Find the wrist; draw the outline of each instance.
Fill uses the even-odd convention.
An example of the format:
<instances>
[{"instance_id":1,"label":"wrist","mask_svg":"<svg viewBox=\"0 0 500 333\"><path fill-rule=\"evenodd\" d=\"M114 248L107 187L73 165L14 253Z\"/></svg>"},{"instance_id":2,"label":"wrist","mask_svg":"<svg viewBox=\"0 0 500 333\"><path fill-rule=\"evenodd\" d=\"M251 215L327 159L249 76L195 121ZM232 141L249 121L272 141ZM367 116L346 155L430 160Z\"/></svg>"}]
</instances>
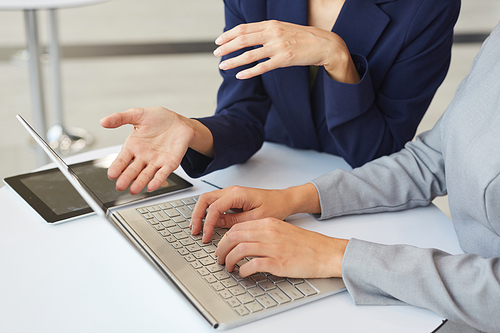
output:
<instances>
[{"instance_id":1,"label":"wrist","mask_svg":"<svg viewBox=\"0 0 500 333\"><path fill-rule=\"evenodd\" d=\"M301 213L309 213L316 214L321 213L321 208L319 200L319 196L315 186L311 183L309 183L302 185L288 188L284 190L286 202L289 204L290 215Z\"/></svg>"},{"instance_id":2,"label":"wrist","mask_svg":"<svg viewBox=\"0 0 500 333\"><path fill-rule=\"evenodd\" d=\"M341 44L339 47L339 41L332 42L328 52L326 52L325 61L323 62L323 66L330 78L339 82L344 83L351 84L355 84L359 82L360 78L353 61L348 49L343 40L341 40Z\"/></svg>"},{"instance_id":3,"label":"wrist","mask_svg":"<svg viewBox=\"0 0 500 333\"><path fill-rule=\"evenodd\" d=\"M214 157L214 153L213 138L211 131L203 124L199 120L189 118L185 118L188 124L191 128L193 132L193 136L188 147L202 154L212 158Z\"/></svg>"}]
</instances>

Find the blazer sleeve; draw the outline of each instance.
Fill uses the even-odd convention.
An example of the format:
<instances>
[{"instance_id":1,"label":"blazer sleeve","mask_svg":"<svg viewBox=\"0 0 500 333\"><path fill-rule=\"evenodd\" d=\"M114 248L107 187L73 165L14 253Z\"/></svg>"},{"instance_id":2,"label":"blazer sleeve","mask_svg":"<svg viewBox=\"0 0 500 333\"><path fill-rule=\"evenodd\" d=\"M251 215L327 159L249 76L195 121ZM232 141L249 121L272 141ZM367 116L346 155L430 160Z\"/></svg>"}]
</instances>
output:
<instances>
[{"instance_id":1,"label":"blazer sleeve","mask_svg":"<svg viewBox=\"0 0 500 333\"><path fill-rule=\"evenodd\" d=\"M459 1L444 1L438 2L425 0L416 13L406 34L402 50L381 82L371 81L378 75L371 75L380 69L371 67L365 57L358 55L351 55L360 72L364 74L358 84L343 84L329 78L325 71L323 76L326 119L327 127L339 153L351 166L356 167L381 156L390 154L403 148L404 144L413 139L417 128L437 89L444 79L449 68L453 38L453 28L458 16L460 7Z\"/></svg>"},{"instance_id":2,"label":"blazer sleeve","mask_svg":"<svg viewBox=\"0 0 500 333\"><path fill-rule=\"evenodd\" d=\"M223 80L218 92L216 112L214 116L199 119L212 133L214 141L214 149L215 157L211 159L193 150L189 149L181 164L183 168L190 177L198 177L234 164L243 163L262 147L265 136L264 125L271 106L271 102L265 90L260 76L245 80L236 80L236 73L246 68L253 67L256 62L230 70L220 70ZM232 1L225 1L225 32L240 24L248 23L239 13L238 2ZM234 57L252 48L244 48L223 57L222 60Z\"/></svg>"},{"instance_id":3,"label":"blazer sleeve","mask_svg":"<svg viewBox=\"0 0 500 333\"><path fill-rule=\"evenodd\" d=\"M453 255L436 249L422 249L407 245L383 245L355 239L351 239L345 252L342 264L343 279L350 294L356 304L377 305L394 305L409 304L429 309L452 321L462 323L480 330L498 332L500 327L500 316L498 316L498 301L500 297L500 260L499 256L487 258L474 254ZM415 142L408 143L403 150L390 156L381 158L349 172L337 170L318 178L313 181L318 190L322 212L321 219L347 214L368 213L400 210L429 204L434 196L446 193L445 171L442 153L441 133L442 117L432 130L419 136Z\"/></svg>"}]
</instances>

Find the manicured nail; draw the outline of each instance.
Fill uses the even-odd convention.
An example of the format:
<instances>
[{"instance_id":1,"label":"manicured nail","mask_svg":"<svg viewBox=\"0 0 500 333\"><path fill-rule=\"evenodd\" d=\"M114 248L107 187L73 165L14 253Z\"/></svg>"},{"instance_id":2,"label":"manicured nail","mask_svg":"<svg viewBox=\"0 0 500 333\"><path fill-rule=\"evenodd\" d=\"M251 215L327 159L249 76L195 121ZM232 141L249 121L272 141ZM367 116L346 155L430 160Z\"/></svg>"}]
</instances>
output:
<instances>
[{"instance_id":1,"label":"manicured nail","mask_svg":"<svg viewBox=\"0 0 500 333\"><path fill-rule=\"evenodd\" d=\"M221 52L220 48L218 48L214 50L213 54L216 56L220 56Z\"/></svg>"},{"instance_id":2,"label":"manicured nail","mask_svg":"<svg viewBox=\"0 0 500 333\"><path fill-rule=\"evenodd\" d=\"M221 45L222 41L222 39L220 36L215 40L215 44L220 45Z\"/></svg>"},{"instance_id":3,"label":"manicured nail","mask_svg":"<svg viewBox=\"0 0 500 333\"><path fill-rule=\"evenodd\" d=\"M219 66L219 67L221 70L225 70L229 67L228 66L226 62L221 62Z\"/></svg>"}]
</instances>

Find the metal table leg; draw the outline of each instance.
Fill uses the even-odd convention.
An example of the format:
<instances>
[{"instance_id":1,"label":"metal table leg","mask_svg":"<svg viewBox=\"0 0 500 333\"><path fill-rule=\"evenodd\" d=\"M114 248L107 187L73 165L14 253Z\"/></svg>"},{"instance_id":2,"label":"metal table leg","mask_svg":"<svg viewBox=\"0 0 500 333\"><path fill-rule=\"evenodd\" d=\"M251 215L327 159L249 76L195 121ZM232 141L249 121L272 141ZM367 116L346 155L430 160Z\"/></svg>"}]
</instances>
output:
<instances>
[{"instance_id":1,"label":"metal table leg","mask_svg":"<svg viewBox=\"0 0 500 333\"><path fill-rule=\"evenodd\" d=\"M61 78L60 65L60 51L58 37L58 24L57 20L56 9L51 9L48 11L49 17L49 26L50 40L48 52L50 61L51 75L53 84L55 117L55 124L51 127L47 133L47 138L51 146L63 154L75 153L83 149L92 143L93 137L85 130L78 128L65 128L64 123Z\"/></svg>"},{"instance_id":2,"label":"metal table leg","mask_svg":"<svg viewBox=\"0 0 500 333\"><path fill-rule=\"evenodd\" d=\"M42 80L39 60L40 56L40 50L38 41L37 22L36 10L24 10L25 18L28 49L30 55L29 60L30 84L33 108L34 127L41 135L45 135L46 131L45 113ZM49 159L40 147L36 147L36 158L38 166L48 163Z\"/></svg>"}]
</instances>

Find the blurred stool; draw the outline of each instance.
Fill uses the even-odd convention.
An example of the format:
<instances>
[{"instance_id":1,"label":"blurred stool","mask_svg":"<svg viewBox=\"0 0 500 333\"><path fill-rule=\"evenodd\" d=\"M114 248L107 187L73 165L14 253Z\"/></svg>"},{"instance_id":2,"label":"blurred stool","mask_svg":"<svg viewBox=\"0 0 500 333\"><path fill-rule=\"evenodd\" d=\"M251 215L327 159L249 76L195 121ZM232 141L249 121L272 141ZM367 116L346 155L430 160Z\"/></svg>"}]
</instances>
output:
<instances>
[{"instance_id":1,"label":"blurred stool","mask_svg":"<svg viewBox=\"0 0 500 333\"><path fill-rule=\"evenodd\" d=\"M60 66L60 51L58 39L58 27L56 9L91 5L105 2L109 0L0 0L0 10L24 10L27 39L27 48L29 56L30 85L33 109L33 124L39 135L45 135L51 146L63 154L74 153L88 146L93 140L92 136L83 129L66 127L64 123ZM47 131L43 86L40 57L41 53L38 36L37 10L47 10L49 14L49 42L48 51L51 73L51 79L54 89L55 124ZM48 158L42 150L37 147L36 152L37 164L42 165L48 163Z\"/></svg>"}]
</instances>

